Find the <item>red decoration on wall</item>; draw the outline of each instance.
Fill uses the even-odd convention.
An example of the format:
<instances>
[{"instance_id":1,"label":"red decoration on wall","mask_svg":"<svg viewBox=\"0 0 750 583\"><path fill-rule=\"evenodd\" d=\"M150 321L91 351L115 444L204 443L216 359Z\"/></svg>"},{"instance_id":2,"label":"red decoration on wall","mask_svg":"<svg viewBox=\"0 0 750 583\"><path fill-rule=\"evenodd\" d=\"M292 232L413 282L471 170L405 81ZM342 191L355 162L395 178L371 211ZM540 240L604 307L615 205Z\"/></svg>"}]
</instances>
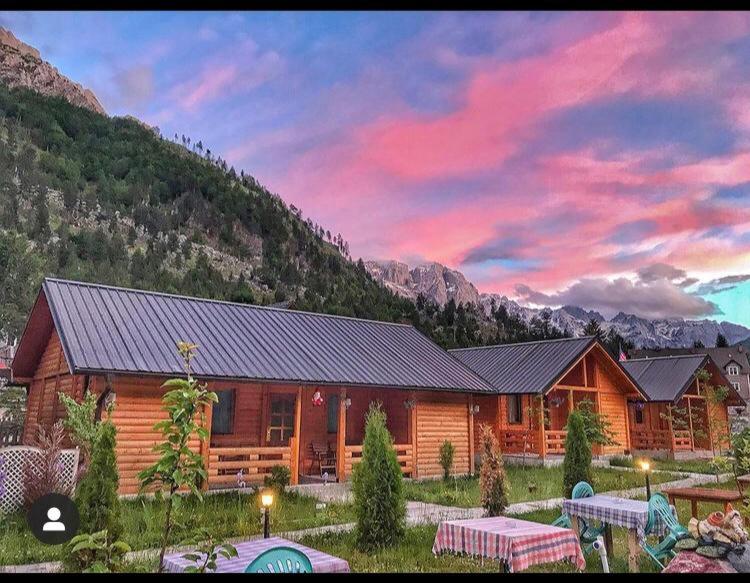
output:
<instances>
[{"instance_id":1,"label":"red decoration on wall","mask_svg":"<svg viewBox=\"0 0 750 583\"><path fill-rule=\"evenodd\" d=\"M313 406L320 406L323 404L324 400L322 395L319 390L316 390L312 397L312 402Z\"/></svg>"}]
</instances>

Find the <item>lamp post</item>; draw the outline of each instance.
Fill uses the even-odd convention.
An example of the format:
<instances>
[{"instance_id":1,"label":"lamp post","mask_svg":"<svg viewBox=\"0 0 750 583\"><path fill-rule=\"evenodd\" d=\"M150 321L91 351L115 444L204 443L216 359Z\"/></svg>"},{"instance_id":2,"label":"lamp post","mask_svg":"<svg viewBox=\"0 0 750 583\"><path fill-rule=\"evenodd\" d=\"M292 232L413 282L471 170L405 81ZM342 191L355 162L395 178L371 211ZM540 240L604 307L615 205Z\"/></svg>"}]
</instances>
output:
<instances>
[{"instance_id":1,"label":"lamp post","mask_svg":"<svg viewBox=\"0 0 750 583\"><path fill-rule=\"evenodd\" d=\"M650 465L649 461L644 460L640 462L640 466L645 475L646 491L647 496L647 500L650 500L651 496L650 481L649 477Z\"/></svg>"},{"instance_id":2,"label":"lamp post","mask_svg":"<svg viewBox=\"0 0 750 583\"><path fill-rule=\"evenodd\" d=\"M261 503L263 508L264 514L264 521L263 530L265 539L269 538L270 534L269 522L270 512L270 508L273 502L273 493L269 490L268 490L261 493Z\"/></svg>"}]
</instances>

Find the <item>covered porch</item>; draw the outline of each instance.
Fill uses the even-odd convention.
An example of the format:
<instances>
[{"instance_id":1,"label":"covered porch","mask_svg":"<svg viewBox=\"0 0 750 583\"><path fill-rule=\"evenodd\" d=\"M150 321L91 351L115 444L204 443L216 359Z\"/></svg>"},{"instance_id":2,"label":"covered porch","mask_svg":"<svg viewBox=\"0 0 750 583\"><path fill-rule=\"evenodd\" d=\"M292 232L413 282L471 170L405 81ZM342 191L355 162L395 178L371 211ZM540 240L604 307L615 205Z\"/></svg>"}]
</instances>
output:
<instances>
[{"instance_id":1,"label":"covered porch","mask_svg":"<svg viewBox=\"0 0 750 583\"><path fill-rule=\"evenodd\" d=\"M292 484L320 481L344 481L361 458L366 413L372 401L380 401L386 414L388 428L394 438L398 459L405 476L414 474L416 452L414 442L416 398L409 391L327 386L310 387L261 384L213 383L212 390L217 392L220 401L207 412L211 438L203 453L208 472L207 489L230 488L261 484L276 465L289 467Z\"/></svg>"},{"instance_id":2,"label":"covered porch","mask_svg":"<svg viewBox=\"0 0 750 583\"><path fill-rule=\"evenodd\" d=\"M712 446L711 425L708 418L708 407L705 397L698 395L685 395L676 403L652 402L648 403L641 401L628 403L632 449L636 451L664 452L670 457L680 457L681 453L690 452L710 456Z\"/></svg>"}]
</instances>

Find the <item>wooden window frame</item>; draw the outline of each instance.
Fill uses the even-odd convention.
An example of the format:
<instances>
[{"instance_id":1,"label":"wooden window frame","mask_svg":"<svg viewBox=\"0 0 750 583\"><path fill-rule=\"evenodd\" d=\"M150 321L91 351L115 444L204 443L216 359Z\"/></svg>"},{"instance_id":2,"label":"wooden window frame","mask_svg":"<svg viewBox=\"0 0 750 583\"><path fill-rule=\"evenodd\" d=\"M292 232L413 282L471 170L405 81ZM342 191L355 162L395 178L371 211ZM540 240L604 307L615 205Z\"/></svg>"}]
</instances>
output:
<instances>
[{"instance_id":1,"label":"wooden window frame","mask_svg":"<svg viewBox=\"0 0 750 583\"><path fill-rule=\"evenodd\" d=\"M271 394L269 401L267 436L267 440L270 444L279 445L283 445L288 443L290 438L294 436L295 422L295 395L283 394ZM273 409L274 403L287 403L290 410L279 413L274 413ZM281 425L275 425L274 417L280 417ZM279 439L273 439L273 432L279 432ZM286 421L289 421L288 426Z\"/></svg>"},{"instance_id":2,"label":"wooden window frame","mask_svg":"<svg viewBox=\"0 0 750 583\"><path fill-rule=\"evenodd\" d=\"M516 395L512 394L508 396L506 416L507 422L509 426L514 426L523 425L524 420L523 407L523 395ZM518 421L511 420L511 411L518 412ZM514 403L516 399L518 404L517 411L515 411L515 407L511 407L511 403Z\"/></svg>"},{"instance_id":3,"label":"wooden window frame","mask_svg":"<svg viewBox=\"0 0 750 583\"><path fill-rule=\"evenodd\" d=\"M229 419L228 424L228 431L220 431L216 429L216 415L212 415L211 431L212 435L232 435L234 432L235 419L236 403L236 389L233 388L229 389L216 390L217 398L220 393L231 393L231 402Z\"/></svg>"}]
</instances>

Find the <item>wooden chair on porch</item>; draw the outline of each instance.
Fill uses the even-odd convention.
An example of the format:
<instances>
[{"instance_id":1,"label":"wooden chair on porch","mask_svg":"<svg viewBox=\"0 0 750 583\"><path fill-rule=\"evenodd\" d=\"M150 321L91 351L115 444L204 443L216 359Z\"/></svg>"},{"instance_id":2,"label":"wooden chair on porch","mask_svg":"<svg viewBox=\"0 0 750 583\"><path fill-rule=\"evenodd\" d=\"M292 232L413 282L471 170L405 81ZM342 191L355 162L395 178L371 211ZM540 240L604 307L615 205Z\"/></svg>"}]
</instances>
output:
<instances>
[{"instance_id":1,"label":"wooden chair on porch","mask_svg":"<svg viewBox=\"0 0 750 583\"><path fill-rule=\"evenodd\" d=\"M319 475L322 477L325 472L334 473L336 472L336 452L330 449L329 444L318 442L310 442L310 450L312 454L312 460L310 466L310 473L312 473L313 468L317 463L319 470Z\"/></svg>"}]
</instances>

